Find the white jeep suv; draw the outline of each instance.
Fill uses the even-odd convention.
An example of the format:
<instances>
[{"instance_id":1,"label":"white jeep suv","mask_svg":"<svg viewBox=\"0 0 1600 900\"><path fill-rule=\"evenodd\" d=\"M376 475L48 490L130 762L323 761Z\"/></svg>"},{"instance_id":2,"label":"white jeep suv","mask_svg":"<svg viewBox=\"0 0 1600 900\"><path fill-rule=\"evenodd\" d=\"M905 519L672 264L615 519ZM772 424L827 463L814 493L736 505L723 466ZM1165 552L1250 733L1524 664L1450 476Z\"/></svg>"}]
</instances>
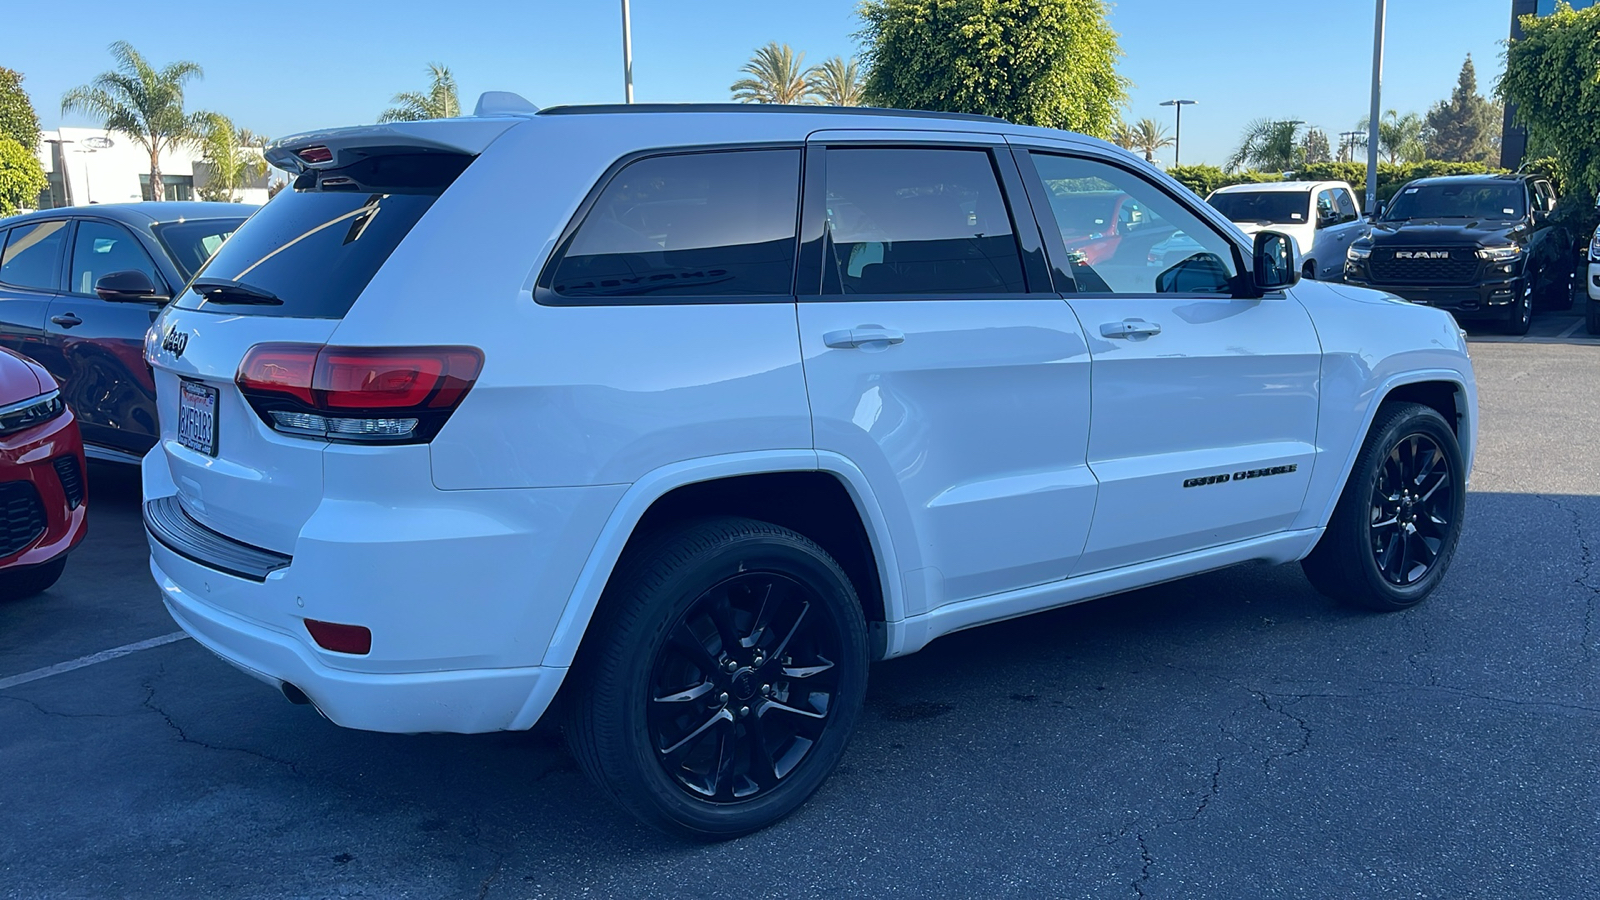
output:
<instances>
[{"instance_id":1,"label":"white jeep suv","mask_svg":"<svg viewBox=\"0 0 1600 900\"><path fill-rule=\"evenodd\" d=\"M1287 237L1265 231L1251 240L1156 169L1102 141L980 117L872 110L729 106L533 107L499 94L468 118L323 131L281 140L268 155L301 174L222 247L154 325L145 349L157 379L162 439L142 464L153 574L177 623L215 654L347 727L393 732L526 730L553 708L583 769L614 799L658 828L715 839L757 830L802 804L838 762L862 708L870 661L913 653L943 634L1247 561L1296 562L1326 594L1382 611L1412 606L1440 584L1459 536L1477 419L1473 370L1450 315L1359 289L1297 281ZM1140 227L1112 238L1079 215L1110 191L1138 201ZM1149 264L1151 246L1179 237L1197 248L1163 268Z\"/></svg>"}]
</instances>

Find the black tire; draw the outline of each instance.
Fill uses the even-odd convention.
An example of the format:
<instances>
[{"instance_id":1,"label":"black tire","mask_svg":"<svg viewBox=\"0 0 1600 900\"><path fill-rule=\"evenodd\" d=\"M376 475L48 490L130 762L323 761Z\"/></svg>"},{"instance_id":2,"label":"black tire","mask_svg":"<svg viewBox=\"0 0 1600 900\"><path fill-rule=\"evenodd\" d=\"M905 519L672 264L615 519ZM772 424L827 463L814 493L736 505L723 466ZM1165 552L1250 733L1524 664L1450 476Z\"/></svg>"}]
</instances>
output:
<instances>
[{"instance_id":1,"label":"black tire","mask_svg":"<svg viewBox=\"0 0 1600 900\"><path fill-rule=\"evenodd\" d=\"M1532 294L1524 292L1507 310L1506 316L1502 323L1502 329L1506 334L1519 336L1527 334L1530 328L1533 305L1533 299Z\"/></svg>"},{"instance_id":2,"label":"black tire","mask_svg":"<svg viewBox=\"0 0 1600 900\"><path fill-rule=\"evenodd\" d=\"M564 702L566 740L581 769L606 794L647 823L668 833L707 841L732 838L764 828L795 810L825 781L843 753L864 702L869 656L866 624L858 597L846 574L822 548L798 533L767 523L732 517L699 521L670 531L623 557L575 663Z\"/></svg>"},{"instance_id":3,"label":"black tire","mask_svg":"<svg viewBox=\"0 0 1600 900\"><path fill-rule=\"evenodd\" d=\"M1600 302L1589 298L1586 302L1586 329L1588 334L1593 335L1600 335Z\"/></svg>"},{"instance_id":4,"label":"black tire","mask_svg":"<svg viewBox=\"0 0 1600 900\"><path fill-rule=\"evenodd\" d=\"M55 584L63 574L67 558L64 556L50 562L22 569L0 572L0 599L15 600L33 596L47 590Z\"/></svg>"},{"instance_id":5,"label":"black tire","mask_svg":"<svg viewBox=\"0 0 1600 900\"><path fill-rule=\"evenodd\" d=\"M1437 410L1416 403L1386 403L1379 411L1325 533L1301 566L1317 590L1340 602L1379 611L1394 611L1412 607L1427 597L1445 575L1459 539L1465 503L1464 465L1455 433ZM1421 470L1420 481L1411 477L1412 469Z\"/></svg>"}]
</instances>

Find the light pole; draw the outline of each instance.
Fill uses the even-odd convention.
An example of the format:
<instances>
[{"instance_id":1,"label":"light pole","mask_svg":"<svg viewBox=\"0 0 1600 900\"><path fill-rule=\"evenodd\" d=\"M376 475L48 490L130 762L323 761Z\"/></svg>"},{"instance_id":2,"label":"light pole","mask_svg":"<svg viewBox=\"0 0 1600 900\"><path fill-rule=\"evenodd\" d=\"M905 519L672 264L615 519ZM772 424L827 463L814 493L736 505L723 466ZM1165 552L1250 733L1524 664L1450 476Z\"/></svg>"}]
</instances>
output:
<instances>
[{"instance_id":1,"label":"light pole","mask_svg":"<svg viewBox=\"0 0 1600 900\"><path fill-rule=\"evenodd\" d=\"M1356 144L1356 139L1362 136L1364 132L1358 131L1348 131L1340 133L1341 143L1341 162L1353 161L1354 148Z\"/></svg>"},{"instance_id":2,"label":"light pole","mask_svg":"<svg viewBox=\"0 0 1600 900\"><path fill-rule=\"evenodd\" d=\"M1386 9L1386 0L1376 0L1370 107L1367 148L1368 152L1366 180L1366 210L1375 212L1377 203L1377 177L1379 150L1379 139L1380 101Z\"/></svg>"},{"instance_id":3,"label":"light pole","mask_svg":"<svg viewBox=\"0 0 1600 900\"><path fill-rule=\"evenodd\" d=\"M1164 107L1176 107L1175 111L1176 117L1174 143L1174 162L1172 166L1176 167L1180 164L1181 140L1181 111L1184 105L1195 105L1197 101L1189 99L1172 99L1158 104Z\"/></svg>"},{"instance_id":4,"label":"light pole","mask_svg":"<svg viewBox=\"0 0 1600 900\"><path fill-rule=\"evenodd\" d=\"M630 11L629 0L622 0L621 4L622 12L623 52L625 84L625 103L632 104L634 99L633 90Z\"/></svg>"}]
</instances>

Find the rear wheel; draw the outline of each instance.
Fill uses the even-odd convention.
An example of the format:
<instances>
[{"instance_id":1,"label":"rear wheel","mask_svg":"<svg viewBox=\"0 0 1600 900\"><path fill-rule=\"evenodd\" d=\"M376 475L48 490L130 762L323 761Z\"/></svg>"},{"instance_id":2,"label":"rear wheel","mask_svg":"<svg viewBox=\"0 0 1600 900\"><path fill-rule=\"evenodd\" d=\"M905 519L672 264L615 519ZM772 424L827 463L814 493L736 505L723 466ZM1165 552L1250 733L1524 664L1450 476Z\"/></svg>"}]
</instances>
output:
<instances>
[{"instance_id":1,"label":"rear wheel","mask_svg":"<svg viewBox=\"0 0 1600 900\"><path fill-rule=\"evenodd\" d=\"M22 569L0 572L0 599L12 600L28 597L44 592L54 585L63 574L67 559L63 556L51 562Z\"/></svg>"},{"instance_id":2,"label":"rear wheel","mask_svg":"<svg viewBox=\"0 0 1600 900\"><path fill-rule=\"evenodd\" d=\"M1591 335L1600 335L1600 302L1589 298L1586 302L1587 332Z\"/></svg>"},{"instance_id":3,"label":"rear wheel","mask_svg":"<svg viewBox=\"0 0 1600 900\"><path fill-rule=\"evenodd\" d=\"M1438 584L1448 568L1459 537L1465 502L1463 462L1456 436L1444 418L1432 408L1412 403L1384 404L1378 414L1325 533L1301 566L1317 590L1339 601L1381 611L1405 609L1422 601Z\"/></svg>"},{"instance_id":4,"label":"rear wheel","mask_svg":"<svg viewBox=\"0 0 1600 900\"><path fill-rule=\"evenodd\" d=\"M866 624L855 590L828 553L800 534L751 519L722 518L693 524L656 541L623 560L576 664L566 705L566 736L580 767L605 792L644 821L667 832L702 839L729 839L768 826L797 808L823 783L841 757L864 700L868 662Z\"/></svg>"}]
</instances>

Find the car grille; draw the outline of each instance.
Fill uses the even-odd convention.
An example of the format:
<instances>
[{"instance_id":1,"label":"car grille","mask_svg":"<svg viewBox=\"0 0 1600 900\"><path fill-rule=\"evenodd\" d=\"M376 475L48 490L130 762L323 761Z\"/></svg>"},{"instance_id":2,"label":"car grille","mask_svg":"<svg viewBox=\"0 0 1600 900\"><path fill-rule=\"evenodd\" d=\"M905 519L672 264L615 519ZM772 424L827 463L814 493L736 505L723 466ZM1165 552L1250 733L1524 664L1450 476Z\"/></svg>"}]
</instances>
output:
<instances>
[{"instance_id":1,"label":"car grille","mask_svg":"<svg viewBox=\"0 0 1600 900\"><path fill-rule=\"evenodd\" d=\"M38 494L32 483L27 481L0 482L0 558L12 555L38 538L46 528L45 513Z\"/></svg>"},{"instance_id":2,"label":"car grille","mask_svg":"<svg viewBox=\"0 0 1600 900\"><path fill-rule=\"evenodd\" d=\"M84 497L84 484L81 470L78 460L75 456L64 456L53 460L53 466L58 476L70 508L75 510L82 504Z\"/></svg>"},{"instance_id":3,"label":"car grille","mask_svg":"<svg viewBox=\"0 0 1600 900\"><path fill-rule=\"evenodd\" d=\"M1397 250L1384 249L1374 250L1369 260L1369 270L1373 281L1379 283L1407 283L1445 285L1470 283L1475 279L1478 269L1478 261L1475 250L1468 248L1453 248L1448 250L1449 258L1422 259L1410 258L1395 259ZM1401 252L1436 252L1445 248L1404 248Z\"/></svg>"}]
</instances>

